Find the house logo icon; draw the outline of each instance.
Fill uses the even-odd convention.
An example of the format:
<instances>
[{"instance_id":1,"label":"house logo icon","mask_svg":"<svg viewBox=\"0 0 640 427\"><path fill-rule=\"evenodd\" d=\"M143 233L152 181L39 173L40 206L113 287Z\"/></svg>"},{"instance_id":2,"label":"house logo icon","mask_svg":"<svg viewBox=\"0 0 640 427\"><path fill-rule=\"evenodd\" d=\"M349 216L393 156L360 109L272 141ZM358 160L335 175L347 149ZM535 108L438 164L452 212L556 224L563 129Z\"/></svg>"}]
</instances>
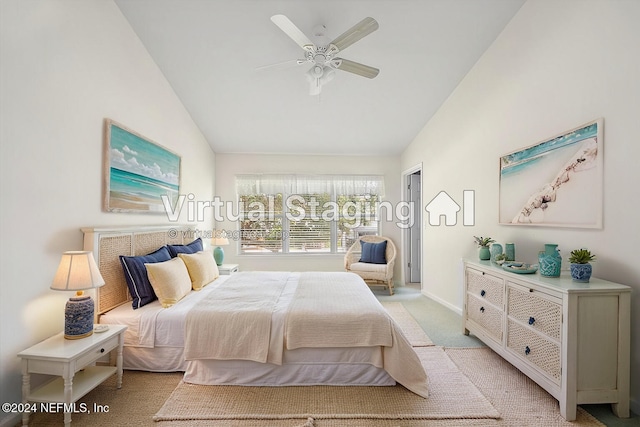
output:
<instances>
[{"instance_id":1,"label":"house logo icon","mask_svg":"<svg viewBox=\"0 0 640 427\"><path fill-rule=\"evenodd\" d=\"M433 226L437 226L441 225L441 220L444 216L446 226L452 226L457 224L458 211L463 210L463 225L467 226L475 224L475 210L474 206L475 194L474 190L463 190L463 208L449 195L445 191L441 191L426 205L425 209L429 215L429 224Z\"/></svg>"}]
</instances>

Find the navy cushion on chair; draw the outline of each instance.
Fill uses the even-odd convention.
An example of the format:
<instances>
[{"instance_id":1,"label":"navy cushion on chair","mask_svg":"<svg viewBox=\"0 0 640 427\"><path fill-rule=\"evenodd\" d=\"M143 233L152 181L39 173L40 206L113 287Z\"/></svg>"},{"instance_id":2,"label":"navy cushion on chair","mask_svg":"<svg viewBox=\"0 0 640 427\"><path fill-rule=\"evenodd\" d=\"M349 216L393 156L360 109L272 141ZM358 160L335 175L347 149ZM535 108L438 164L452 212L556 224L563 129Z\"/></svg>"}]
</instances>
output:
<instances>
[{"instance_id":1,"label":"navy cushion on chair","mask_svg":"<svg viewBox=\"0 0 640 427\"><path fill-rule=\"evenodd\" d=\"M133 300L132 303L133 309L139 308L157 299L157 297L148 278L145 263L156 263L170 260L171 256L167 247L164 246L154 252L143 256L119 256L120 260L123 267L125 279L126 279L130 294Z\"/></svg>"},{"instance_id":2,"label":"navy cushion on chair","mask_svg":"<svg viewBox=\"0 0 640 427\"><path fill-rule=\"evenodd\" d=\"M178 253L182 253L191 254L198 252L203 251L203 244L201 238L197 238L197 239L190 243L186 245L166 245L170 253L172 258L177 257Z\"/></svg>"},{"instance_id":3,"label":"navy cushion on chair","mask_svg":"<svg viewBox=\"0 0 640 427\"><path fill-rule=\"evenodd\" d=\"M362 247L360 262L368 263L381 264L386 264L386 254L387 240L377 243L361 242L361 249Z\"/></svg>"}]
</instances>

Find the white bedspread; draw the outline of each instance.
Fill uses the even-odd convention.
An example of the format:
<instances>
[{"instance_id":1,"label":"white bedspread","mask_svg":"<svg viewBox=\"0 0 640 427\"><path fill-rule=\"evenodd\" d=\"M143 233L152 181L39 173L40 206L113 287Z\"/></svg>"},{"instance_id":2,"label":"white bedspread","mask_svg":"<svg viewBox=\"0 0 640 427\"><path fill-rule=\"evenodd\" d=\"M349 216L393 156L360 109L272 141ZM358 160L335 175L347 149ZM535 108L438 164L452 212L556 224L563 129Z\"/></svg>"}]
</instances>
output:
<instances>
[{"instance_id":1,"label":"white bedspread","mask_svg":"<svg viewBox=\"0 0 640 427\"><path fill-rule=\"evenodd\" d=\"M248 360L264 363L268 361L273 313L291 275L284 272L244 272L232 276L190 310L187 316L185 332L185 359Z\"/></svg>"},{"instance_id":2,"label":"white bedspread","mask_svg":"<svg viewBox=\"0 0 640 427\"><path fill-rule=\"evenodd\" d=\"M352 273L302 273L292 302L288 311L285 330L286 349L332 347L390 346L393 344L391 319L360 277Z\"/></svg>"},{"instance_id":3,"label":"white bedspread","mask_svg":"<svg viewBox=\"0 0 640 427\"><path fill-rule=\"evenodd\" d=\"M187 313L203 298L213 291L231 276L225 276L219 277L201 290L191 292L176 304L168 308L163 308L158 299L138 309L133 310L130 303L124 304L100 316L100 323L107 324L120 324L128 327L124 334L125 340L125 346L147 348L169 347L184 348L184 331Z\"/></svg>"},{"instance_id":4,"label":"white bedspread","mask_svg":"<svg viewBox=\"0 0 640 427\"><path fill-rule=\"evenodd\" d=\"M383 369L396 381L420 396L428 397L427 375L417 355L395 322L386 313L368 287L358 276L351 282L342 282L342 278L355 275L348 273L277 273L287 275L276 302L270 305L272 309L266 362L274 366L286 363L289 368L297 366L302 367L306 356L292 364L286 358L287 354L314 355L310 366L321 361L329 366L336 365L337 359L332 362L321 351L332 353L339 350L337 343L352 346L343 350L349 354L359 348L367 352L366 363ZM130 327L125 334L125 345L144 351L166 347L181 349L186 346L185 335L188 313L204 299L215 299L228 279L241 280L245 273L237 273L230 276L222 276L201 290L192 292L177 304L169 308L162 308L157 301L133 311L129 305L119 307L101 317L100 323L126 324ZM371 311L376 319L375 333L365 331L363 313ZM302 302L292 302L301 282ZM315 315L309 315L303 311L314 307L321 310ZM216 362L212 359L199 359L188 363L200 366L199 362ZM343 364L348 360L363 360L346 356L337 363ZM301 316L292 315L287 323L290 308ZM221 360L216 363L217 372L221 363L235 363ZM254 294L255 290L241 289L246 294ZM336 302L343 310L340 315L336 310ZM324 318L325 324L315 323L320 318ZM315 344L311 339L314 334L317 338ZM298 348L294 350L284 349L289 346ZM290 334L286 346L284 337ZM201 344L203 339L195 339Z\"/></svg>"}]
</instances>

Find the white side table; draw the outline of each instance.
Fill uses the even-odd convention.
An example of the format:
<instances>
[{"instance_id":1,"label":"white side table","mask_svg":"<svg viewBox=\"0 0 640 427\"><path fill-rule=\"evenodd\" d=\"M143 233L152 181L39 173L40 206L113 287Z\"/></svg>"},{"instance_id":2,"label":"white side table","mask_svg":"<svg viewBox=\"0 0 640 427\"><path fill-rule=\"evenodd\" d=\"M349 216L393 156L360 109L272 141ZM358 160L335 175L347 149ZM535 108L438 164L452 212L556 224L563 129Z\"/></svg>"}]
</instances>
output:
<instances>
[{"instance_id":1,"label":"white side table","mask_svg":"<svg viewBox=\"0 0 640 427\"><path fill-rule=\"evenodd\" d=\"M218 267L218 268L220 275L230 275L235 273L239 271L239 265L237 264L223 264L219 266Z\"/></svg>"},{"instance_id":2,"label":"white side table","mask_svg":"<svg viewBox=\"0 0 640 427\"><path fill-rule=\"evenodd\" d=\"M65 403L64 424L69 427L71 420L71 412L66 412L67 408L72 409L75 402L115 373L117 377L117 389L122 386L124 330L128 327L119 325L109 325L107 332L95 333L88 337L75 340L64 339L64 334L60 333L33 346L19 353L18 357L22 358L22 372L23 376L22 393L23 403L32 402L40 402ZM30 386L30 377L32 373L45 374L60 377L34 390ZM108 354L111 350L116 350L116 366L93 366L97 360ZM23 426L28 426L29 412L23 412Z\"/></svg>"}]
</instances>

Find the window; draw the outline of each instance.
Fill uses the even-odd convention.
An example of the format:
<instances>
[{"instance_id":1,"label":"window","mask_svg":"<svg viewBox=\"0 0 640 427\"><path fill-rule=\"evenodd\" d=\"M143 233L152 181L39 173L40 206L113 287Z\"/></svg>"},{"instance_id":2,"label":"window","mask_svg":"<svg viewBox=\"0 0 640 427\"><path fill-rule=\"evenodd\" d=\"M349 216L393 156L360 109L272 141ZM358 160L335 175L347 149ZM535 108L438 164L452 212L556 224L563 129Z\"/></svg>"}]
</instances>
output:
<instances>
[{"instance_id":1,"label":"window","mask_svg":"<svg viewBox=\"0 0 640 427\"><path fill-rule=\"evenodd\" d=\"M383 178L379 176L311 176L289 175L243 175L236 177L236 185L240 203L240 236L241 246L240 253L251 254L286 253L345 253L356 239L363 234L379 234L378 206L384 190Z\"/></svg>"}]
</instances>

